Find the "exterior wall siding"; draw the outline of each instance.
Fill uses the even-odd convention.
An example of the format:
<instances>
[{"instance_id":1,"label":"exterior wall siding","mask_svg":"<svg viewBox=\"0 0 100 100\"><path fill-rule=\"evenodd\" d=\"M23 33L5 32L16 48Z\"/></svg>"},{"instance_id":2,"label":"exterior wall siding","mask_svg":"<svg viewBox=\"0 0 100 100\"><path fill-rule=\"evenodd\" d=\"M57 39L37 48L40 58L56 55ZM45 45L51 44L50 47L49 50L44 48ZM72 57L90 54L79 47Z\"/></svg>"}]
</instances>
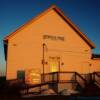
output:
<instances>
[{"instance_id":1,"label":"exterior wall siding","mask_svg":"<svg viewBox=\"0 0 100 100\"><path fill-rule=\"evenodd\" d=\"M42 69L43 49L43 43L45 43L44 58L47 63L44 67L45 67L45 73L47 73L51 70L49 62L51 60L48 58L53 57L60 57L60 70L63 71L76 71L80 73L88 73L89 71L91 60L91 54L92 52L90 47L74 30L58 15L55 11L51 10L46 14L26 27L19 31L16 35L12 36L9 40L8 49L7 68L7 80L17 78L17 71L20 70L25 70L25 71L29 69L38 69L40 73L42 73ZM44 35L57 36L64 37L64 41L60 40L44 39L43 38Z\"/></svg>"},{"instance_id":2,"label":"exterior wall siding","mask_svg":"<svg viewBox=\"0 0 100 100\"><path fill-rule=\"evenodd\" d=\"M92 60L91 72L99 72L100 70L100 59L92 59Z\"/></svg>"}]
</instances>

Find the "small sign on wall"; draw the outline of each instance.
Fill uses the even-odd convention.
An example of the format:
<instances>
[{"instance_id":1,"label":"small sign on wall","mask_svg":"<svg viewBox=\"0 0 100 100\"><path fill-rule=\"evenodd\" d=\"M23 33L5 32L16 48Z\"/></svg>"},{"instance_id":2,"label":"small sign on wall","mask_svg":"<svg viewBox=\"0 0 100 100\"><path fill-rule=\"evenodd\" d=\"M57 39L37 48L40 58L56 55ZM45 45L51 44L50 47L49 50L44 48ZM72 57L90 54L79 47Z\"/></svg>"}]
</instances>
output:
<instances>
[{"instance_id":1,"label":"small sign on wall","mask_svg":"<svg viewBox=\"0 0 100 100\"><path fill-rule=\"evenodd\" d=\"M56 40L64 41L64 39L65 41L64 36L60 36L48 35L43 35L43 39Z\"/></svg>"}]
</instances>

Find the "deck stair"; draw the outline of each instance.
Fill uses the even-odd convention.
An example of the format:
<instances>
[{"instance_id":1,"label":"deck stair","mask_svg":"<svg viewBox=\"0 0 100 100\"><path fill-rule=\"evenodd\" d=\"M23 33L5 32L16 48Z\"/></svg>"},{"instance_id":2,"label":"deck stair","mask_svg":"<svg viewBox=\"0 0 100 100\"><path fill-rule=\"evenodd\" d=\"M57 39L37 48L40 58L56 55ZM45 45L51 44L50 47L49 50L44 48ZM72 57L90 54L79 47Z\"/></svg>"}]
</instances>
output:
<instances>
[{"instance_id":1,"label":"deck stair","mask_svg":"<svg viewBox=\"0 0 100 100\"><path fill-rule=\"evenodd\" d=\"M57 95L57 94L60 95L65 95L63 94L70 95L80 95L84 94L84 93L86 90L87 88L89 92L89 88L91 91L90 87L91 89L93 85L94 87L94 88L98 88L96 87L100 88L100 73L95 72L88 75L87 74L85 78L83 75L82 75L76 72L54 72L52 73L46 73L41 75L41 83L39 84L29 85L31 84L24 84L24 87L21 89L25 91L22 93L27 94L34 94L39 95L44 93L50 90L54 91L54 94ZM34 89L37 88L36 90L38 91L36 91L30 92L30 89ZM98 89L97 89L98 91L100 90ZM92 84L96 84L94 85ZM59 88L60 86L60 90Z\"/></svg>"},{"instance_id":2,"label":"deck stair","mask_svg":"<svg viewBox=\"0 0 100 100\"><path fill-rule=\"evenodd\" d=\"M58 88L58 84L65 84L65 83L73 85L72 86L72 88L71 89L67 89L67 93L69 90L70 95L72 91L76 91L75 88L75 83L77 85L78 82L81 86L83 89L85 86L85 84L83 80L84 80L78 73L74 72L59 72L61 73L57 72L53 72L55 73L48 73L44 75L43 75L40 77L44 80L40 81L43 83L35 85L31 85L27 84L26 88L27 92L26 90L27 94L29 93L29 89L31 88L40 87L40 92L39 93L43 92L42 91L42 87L46 85L48 85L48 89L50 89L50 88L54 90L58 95L59 93ZM63 78L64 76L64 80Z\"/></svg>"},{"instance_id":3,"label":"deck stair","mask_svg":"<svg viewBox=\"0 0 100 100\"><path fill-rule=\"evenodd\" d=\"M93 80L96 85L100 88L100 72L94 72L93 75Z\"/></svg>"},{"instance_id":4,"label":"deck stair","mask_svg":"<svg viewBox=\"0 0 100 100\"><path fill-rule=\"evenodd\" d=\"M90 80L87 80L87 84L85 88L83 90L83 94L81 95L90 96L100 96L100 72L94 72L88 75L91 75L90 76L90 78L85 78ZM88 76L88 77L89 77L89 76Z\"/></svg>"},{"instance_id":5,"label":"deck stair","mask_svg":"<svg viewBox=\"0 0 100 100\"><path fill-rule=\"evenodd\" d=\"M52 86L51 88L55 90L57 92L55 93L62 94L64 93L64 95L66 90L66 93L71 95L72 94L79 94L83 88L85 88L87 83L86 82L86 81L81 75L76 72L56 72L52 73L48 73L43 76L42 74L42 78L46 81L50 81L49 80L56 83L50 85L54 85L54 87ZM65 89L60 90L60 91L54 88L56 87L59 88L57 87L58 85L61 86L58 84L70 84L70 87L69 85L65 85L67 86L63 88ZM80 90L79 88L80 86Z\"/></svg>"}]
</instances>

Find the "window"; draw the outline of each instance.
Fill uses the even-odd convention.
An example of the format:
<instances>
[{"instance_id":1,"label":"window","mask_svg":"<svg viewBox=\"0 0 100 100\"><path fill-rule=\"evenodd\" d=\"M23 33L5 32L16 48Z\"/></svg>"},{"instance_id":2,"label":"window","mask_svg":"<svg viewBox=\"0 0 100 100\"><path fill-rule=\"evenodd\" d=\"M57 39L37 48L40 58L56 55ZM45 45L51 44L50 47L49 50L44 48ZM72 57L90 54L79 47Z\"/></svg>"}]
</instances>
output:
<instances>
[{"instance_id":1,"label":"window","mask_svg":"<svg viewBox=\"0 0 100 100\"><path fill-rule=\"evenodd\" d=\"M25 78L25 71L24 70L21 70L17 71L17 79L20 80L24 80Z\"/></svg>"}]
</instances>

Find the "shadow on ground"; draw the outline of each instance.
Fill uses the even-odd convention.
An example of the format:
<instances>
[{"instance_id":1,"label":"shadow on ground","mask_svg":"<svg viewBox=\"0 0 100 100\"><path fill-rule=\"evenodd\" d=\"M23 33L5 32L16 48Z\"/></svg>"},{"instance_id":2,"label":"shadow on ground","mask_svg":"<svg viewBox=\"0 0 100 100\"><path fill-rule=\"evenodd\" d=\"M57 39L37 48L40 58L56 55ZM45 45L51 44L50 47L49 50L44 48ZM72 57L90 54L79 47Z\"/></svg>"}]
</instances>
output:
<instances>
[{"instance_id":1,"label":"shadow on ground","mask_svg":"<svg viewBox=\"0 0 100 100\"><path fill-rule=\"evenodd\" d=\"M53 100L100 100L100 99L99 95L98 97L96 96L67 96L57 95L43 96L36 96L24 98L22 98L19 92L19 88L14 87L16 86L11 87L9 86L9 82L8 84L5 78L6 77L1 77L3 78L0 78L0 100L50 100L48 99Z\"/></svg>"}]
</instances>

